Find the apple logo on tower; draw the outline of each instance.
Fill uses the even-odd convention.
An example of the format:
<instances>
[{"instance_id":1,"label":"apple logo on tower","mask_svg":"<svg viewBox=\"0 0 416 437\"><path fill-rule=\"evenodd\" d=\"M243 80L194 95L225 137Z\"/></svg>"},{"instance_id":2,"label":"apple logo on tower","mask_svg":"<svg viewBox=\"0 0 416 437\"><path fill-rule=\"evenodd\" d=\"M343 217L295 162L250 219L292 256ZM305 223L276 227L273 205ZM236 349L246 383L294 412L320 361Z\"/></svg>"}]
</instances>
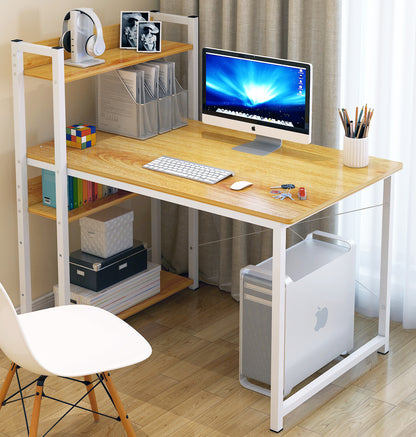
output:
<instances>
[{"instance_id":1,"label":"apple logo on tower","mask_svg":"<svg viewBox=\"0 0 416 437\"><path fill-rule=\"evenodd\" d=\"M322 308L318 307L318 309L316 313L315 312L316 322L314 330L317 331L325 326L328 318L328 309L325 307Z\"/></svg>"}]
</instances>

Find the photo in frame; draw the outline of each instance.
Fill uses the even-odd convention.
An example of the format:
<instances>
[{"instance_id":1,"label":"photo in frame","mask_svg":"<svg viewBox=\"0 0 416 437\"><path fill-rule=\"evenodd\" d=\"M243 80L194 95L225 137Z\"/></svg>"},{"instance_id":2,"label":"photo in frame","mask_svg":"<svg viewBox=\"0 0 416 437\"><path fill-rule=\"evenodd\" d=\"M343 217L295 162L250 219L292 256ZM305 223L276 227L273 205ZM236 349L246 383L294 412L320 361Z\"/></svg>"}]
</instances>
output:
<instances>
[{"instance_id":1,"label":"photo in frame","mask_svg":"<svg viewBox=\"0 0 416 437\"><path fill-rule=\"evenodd\" d=\"M159 21L150 21L144 22L140 21L142 22L138 22L138 39L137 52L161 52L161 39L162 23Z\"/></svg>"},{"instance_id":2,"label":"photo in frame","mask_svg":"<svg viewBox=\"0 0 416 437\"><path fill-rule=\"evenodd\" d=\"M150 13L147 11L121 11L120 20L120 49L137 49L137 45L138 25L139 22L149 22Z\"/></svg>"}]
</instances>

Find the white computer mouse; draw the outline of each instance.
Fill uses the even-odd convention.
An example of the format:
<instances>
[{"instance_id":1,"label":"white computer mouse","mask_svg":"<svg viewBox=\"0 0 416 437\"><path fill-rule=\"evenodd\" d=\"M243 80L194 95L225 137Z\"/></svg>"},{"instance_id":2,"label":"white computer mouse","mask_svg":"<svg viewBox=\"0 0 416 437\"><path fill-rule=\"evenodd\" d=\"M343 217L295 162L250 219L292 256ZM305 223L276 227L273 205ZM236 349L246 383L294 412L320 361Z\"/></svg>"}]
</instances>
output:
<instances>
[{"instance_id":1,"label":"white computer mouse","mask_svg":"<svg viewBox=\"0 0 416 437\"><path fill-rule=\"evenodd\" d=\"M234 183L229 187L233 190L240 190L247 187L252 185L252 183L247 181L238 181Z\"/></svg>"}]
</instances>

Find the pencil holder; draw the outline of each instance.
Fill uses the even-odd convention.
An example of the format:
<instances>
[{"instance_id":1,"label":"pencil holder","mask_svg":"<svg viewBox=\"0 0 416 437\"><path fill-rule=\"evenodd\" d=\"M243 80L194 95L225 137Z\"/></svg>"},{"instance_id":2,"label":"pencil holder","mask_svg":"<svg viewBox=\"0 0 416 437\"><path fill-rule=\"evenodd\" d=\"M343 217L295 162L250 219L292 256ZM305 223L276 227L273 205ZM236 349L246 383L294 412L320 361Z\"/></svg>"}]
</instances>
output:
<instances>
[{"instance_id":1,"label":"pencil holder","mask_svg":"<svg viewBox=\"0 0 416 437\"><path fill-rule=\"evenodd\" d=\"M357 168L364 167L368 166L368 137L358 138L344 137L343 148L343 163L345 166Z\"/></svg>"}]
</instances>

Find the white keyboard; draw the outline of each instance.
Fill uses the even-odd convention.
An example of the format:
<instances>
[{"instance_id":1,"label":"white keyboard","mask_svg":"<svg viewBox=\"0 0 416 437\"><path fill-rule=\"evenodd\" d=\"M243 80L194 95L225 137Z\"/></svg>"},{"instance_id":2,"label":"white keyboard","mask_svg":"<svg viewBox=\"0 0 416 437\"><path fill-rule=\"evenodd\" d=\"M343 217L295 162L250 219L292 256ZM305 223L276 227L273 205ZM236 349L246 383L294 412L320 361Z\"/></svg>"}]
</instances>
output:
<instances>
[{"instance_id":1,"label":"white keyboard","mask_svg":"<svg viewBox=\"0 0 416 437\"><path fill-rule=\"evenodd\" d=\"M233 176L234 172L205 165L166 156L162 156L144 165L143 168L157 171L185 178L210 184L214 184L229 176Z\"/></svg>"}]
</instances>

